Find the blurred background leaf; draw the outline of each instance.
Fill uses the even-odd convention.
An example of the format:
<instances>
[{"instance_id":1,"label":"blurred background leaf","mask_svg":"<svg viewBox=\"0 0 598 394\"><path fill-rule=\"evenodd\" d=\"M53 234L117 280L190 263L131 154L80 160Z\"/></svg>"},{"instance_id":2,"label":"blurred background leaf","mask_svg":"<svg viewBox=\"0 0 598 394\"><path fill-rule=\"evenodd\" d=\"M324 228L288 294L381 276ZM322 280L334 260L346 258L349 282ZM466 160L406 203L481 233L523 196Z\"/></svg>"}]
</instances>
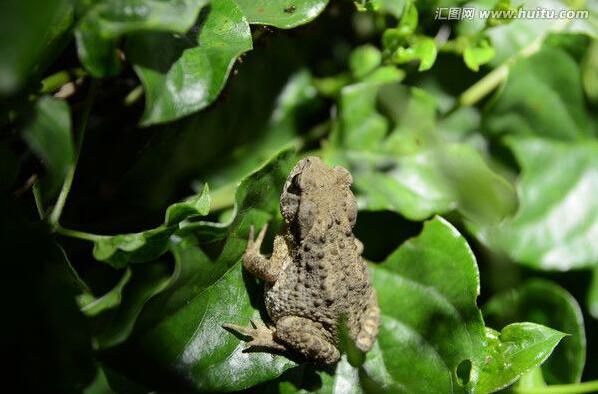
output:
<instances>
[{"instance_id":1,"label":"blurred background leaf","mask_svg":"<svg viewBox=\"0 0 598 394\"><path fill-rule=\"evenodd\" d=\"M10 96L30 82L34 82L58 56L66 44L68 33L72 26L74 9L72 0L50 0L41 2L33 0L5 0L0 6L0 51L3 55L0 61L0 97Z\"/></svg>"}]
</instances>

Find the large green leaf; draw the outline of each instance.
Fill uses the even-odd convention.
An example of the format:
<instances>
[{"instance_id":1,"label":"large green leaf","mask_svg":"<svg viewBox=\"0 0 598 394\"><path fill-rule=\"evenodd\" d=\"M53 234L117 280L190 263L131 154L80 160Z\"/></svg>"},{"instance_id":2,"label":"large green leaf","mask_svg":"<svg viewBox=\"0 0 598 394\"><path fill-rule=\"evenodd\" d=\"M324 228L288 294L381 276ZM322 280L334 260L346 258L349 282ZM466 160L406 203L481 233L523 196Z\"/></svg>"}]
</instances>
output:
<instances>
[{"instance_id":1,"label":"large green leaf","mask_svg":"<svg viewBox=\"0 0 598 394\"><path fill-rule=\"evenodd\" d=\"M78 5L84 14L76 30L77 44L80 60L90 74L96 77L103 77L116 74L120 69L120 62L116 51L119 38L126 34L143 31L155 31L184 33L193 25L201 8L207 4L208 0L107 0L91 2L80 0Z\"/></svg>"},{"instance_id":2,"label":"large green leaf","mask_svg":"<svg viewBox=\"0 0 598 394\"><path fill-rule=\"evenodd\" d=\"M492 392L511 383L524 372L546 359L563 335L557 331L530 323L520 323L505 327L500 334L484 327L484 323L475 302L479 292L479 278L475 259L465 240L452 226L442 219L435 219L426 223L421 234L403 245L378 267L372 270L374 284L378 290L380 306L384 317L379 338L382 357L391 380L406 392ZM376 368L372 366L370 375L376 374ZM367 372L369 359L363 367Z\"/></svg>"},{"instance_id":3,"label":"large green leaf","mask_svg":"<svg viewBox=\"0 0 598 394\"><path fill-rule=\"evenodd\" d=\"M61 49L65 43L65 37L73 22L73 6L71 0L48 0L44 1L28 0L5 0L0 3L0 51L2 55L0 59L0 96L13 94L32 78L40 75L56 56L56 52Z\"/></svg>"},{"instance_id":4,"label":"large green leaf","mask_svg":"<svg viewBox=\"0 0 598 394\"><path fill-rule=\"evenodd\" d=\"M22 134L32 151L38 156L49 172L43 178L43 190L46 197L50 197L62 183L64 179L74 162L74 146L71 128L70 110L66 102L47 96L43 96L35 103L32 114L27 120L22 130Z\"/></svg>"},{"instance_id":5,"label":"large green leaf","mask_svg":"<svg viewBox=\"0 0 598 394\"><path fill-rule=\"evenodd\" d=\"M576 300L565 290L554 283L542 280L531 280L519 288L496 295L483 308L484 316L490 325L494 327L502 327L518 321L528 321L545 325L569 334L554 351L552 356L541 366L544 378L548 384L556 384L575 383L580 381L585 362L586 340L582 313Z\"/></svg>"},{"instance_id":6,"label":"large green leaf","mask_svg":"<svg viewBox=\"0 0 598 394\"><path fill-rule=\"evenodd\" d=\"M105 261L117 268L121 268L131 263L138 263L150 261L165 253L168 247L169 238L179 229L183 221L194 216L204 216L209 212L210 204L209 190L206 184L201 193L186 200L172 205L166 211L164 223L156 228L136 233L122 234L107 236L101 235L93 236L95 243L93 253L96 260Z\"/></svg>"},{"instance_id":7,"label":"large green leaf","mask_svg":"<svg viewBox=\"0 0 598 394\"><path fill-rule=\"evenodd\" d=\"M572 139L592 135L585 107L580 67L571 54L559 47L546 45L543 49L531 57L520 60L512 67L505 85L497 94L493 102L487 110L483 120L484 129L491 134L525 134L564 139Z\"/></svg>"},{"instance_id":8,"label":"large green leaf","mask_svg":"<svg viewBox=\"0 0 598 394\"><path fill-rule=\"evenodd\" d=\"M241 261L246 244L250 226L260 227L278 214L278 200L284 181L294 162L294 152L288 149L279 153L263 167L243 180L236 192L236 213L229 224L223 225L201 222L191 223L186 229L187 235L171 238L170 248L175 258L174 272L160 293L152 297L141 313L133 337L124 348L125 353L129 353L127 346L133 346L148 357L151 363L159 366L195 389L201 391L229 391L243 389L276 377L296 364L282 356L265 353L243 352L244 344L234 335L221 327L225 323L247 324L257 314L256 307L260 290L255 280L243 275ZM212 251L215 247L218 251L215 259L211 259L202 248ZM223 238L225 243L219 248L215 241ZM151 377L144 376L152 385Z\"/></svg>"},{"instance_id":9,"label":"large green leaf","mask_svg":"<svg viewBox=\"0 0 598 394\"><path fill-rule=\"evenodd\" d=\"M246 18L234 0L221 0L211 4L206 15L198 20L196 25L185 35L150 33L133 35L127 44L127 53L145 88L146 100L146 107L141 123L146 125L168 121L182 117L205 107L215 100L222 89L237 57L252 48L251 32Z\"/></svg>"},{"instance_id":10,"label":"large green leaf","mask_svg":"<svg viewBox=\"0 0 598 394\"><path fill-rule=\"evenodd\" d=\"M478 222L495 222L512 213L516 206L516 198L514 190L508 182L490 169L481 156L469 145L445 142L436 130L436 106L434 100L422 91L416 89L409 91L397 85L387 85L381 89L379 84L360 83L344 88L340 99L340 111L330 144L325 152L327 159L336 164L343 164L352 170L361 208L372 210L393 210L412 220L422 220L434 214L457 210L466 217ZM389 118L381 115L377 108L379 93ZM394 122L394 129L388 134L390 127Z\"/></svg>"},{"instance_id":11,"label":"large green leaf","mask_svg":"<svg viewBox=\"0 0 598 394\"><path fill-rule=\"evenodd\" d=\"M280 28L287 29L306 23L314 19L323 11L329 0L298 0L294 1L282 0L235 0L251 24L258 24L269 25Z\"/></svg>"},{"instance_id":12,"label":"large green leaf","mask_svg":"<svg viewBox=\"0 0 598 394\"><path fill-rule=\"evenodd\" d=\"M598 187L598 143L594 140L574 142L560 142L530 137L508 138L508 144L513 151L521 167L521 177L518 187L520 206L516 215L500 226L496 232L490 231L486 237L490 244L501 248L516 262L536 268L548 270L568 270L595 266L598 262L598 245L591 241L598 236L598 200L593 196Z\"/></svg>"}]
</instances>

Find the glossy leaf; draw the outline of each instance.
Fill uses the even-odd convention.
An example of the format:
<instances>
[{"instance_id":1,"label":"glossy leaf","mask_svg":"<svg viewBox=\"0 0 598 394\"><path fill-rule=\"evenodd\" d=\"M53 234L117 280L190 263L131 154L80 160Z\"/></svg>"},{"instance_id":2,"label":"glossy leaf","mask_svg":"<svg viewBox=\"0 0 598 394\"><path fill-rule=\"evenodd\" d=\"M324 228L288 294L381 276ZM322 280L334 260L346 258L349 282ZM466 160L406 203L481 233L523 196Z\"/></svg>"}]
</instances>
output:
<instances>
[{"instance_id":1,"label":"glossy leaf","mask_svg":"<svg viewBox=\"0 0 598 394\"><path fill-rule=\"evenodd\" d=\"M585 362L586 340L582 313L575 298L565 290L554 283L542 280L532 280L516 289L495 295L483 308L484 317L492 327L502 327L518 321L528 321L545 325L569 334L555 350L550 358L542 366L542 374L547 383L554 384L576 383L580 381Z\"/></svg>"},{"instance_id":2,"label":"glossy leaf","mask_svg":"<svg viewBox=\"0 0 598 394\"><path fill-rule=\"evenodd\" d=\"M477 387L477 391L482 393L491 392L515 382L523 373L542 363L550 356L552 351L567 334L563 333L544 326L532 323L514 323L503 328L500 333L487 329L487 352L491 360L485 363L481 371Z\"/></svg>"},{"instance_id":3,"label":"glossy leaf","mask_svg":"<svg viewBox=\"0 0 598 394\"><path fill-rule=\"evenodd\" d=\"M326 7L328 0L298 0L294 1L282 0L235 0L251 24L258 24L269 25L280 28L287 29L309 22L318 16Z\"/></svg>"},{"instance_id":4,"label":"glossy leaf","mask_svg":"<svg viewBox=\"0 0 598 394\"><path fill-rule=\"evenodd\" d=\"M546 45L541 51L530 57L519 61L512 66L504 88L499 91L484 117L484 129L491 134L518 134L544 136L560 139L573 139L592 135L585 109L580 69L573 57L563 49Z\"/></svg>"},{"instance_id":5,"label":"glossy leaf","mask_svg":"<svg viewBox=\"0 0 598 394\"><path fill-rule=\"evenodd\" d=\"M45 95L36 102L31 115L21 131L23 136L30 148L39 158L46 167L48 173L43 179L43 189L46 198L50 197L57 191L74 161L74 146L71 128L70 110L66 102Z\"/></svg>"},{"instance_id":6,"label":"glossy leaf","mask_svg":"<svg viewBox=\"0 0 598 394\"><path fill-rule=\"evenodd\" d=\"M141 232L108 236L95 236L95 243L93 253L96 260L105 261L118 269L132 263L146 262L155 259L167 251L169 237L176 233L180 223L189 217L206 215L209 211L210 203L209 190L206 184L201 194L191 197L185 201L173 204L166 210L164 224L153 229Z\"/></svg>"},{"instance_id":7,"label":"glossy leaf","mask_svg":"<svg viewBox=\"0 0 598 394\"><path fill-rule=\"evenodd\" d=\"M152 31L184 33L193 25L201 8L207 4L207 0L170 0L166 1L154 0L108 0L91 3L85 7L81 3L81 8L85 8L85 14L78 25L76 32L77 44L80 60L90 74L96 77L102 77L114 75L120 71L120 63L117 52L117 46L119 38L126 34L143 31Z\"/></svg>"},{"instance_id":8,"label":"glossy leaf","mask_svg":"<svg viewBox=\"0 0 598 394\"><path fill-rule=\"evenodd\" d=\"M246 18L234 0L224 0L212 3L206 16L199 19L195 26L185 35L178 35L155 33L137 34L127 42L127 52L134 67L144 86L146 98L145 111L140 123L147 125L169 121L180 118L205 107L215 100L222 89L237 57L252 48L251 32Z\"/></svg>"},{"instance_id":9,"label":"glossy leaf","mask_svg":"<svg viewBox=\"0 0 598 394\"><path fill-rule=\"evenodd\" d=\"M369 353L361 375L382 388L402 392L473 392L488 393L510 384L525 371L539 364L548 357L564 334L546 327L530 323L518 323L505 327L500 333L485 327L476 301L479 291L479 279L475 259L465 240L452 226L442 219L436 218L426 223L421 234L405 243L380 265L372 268L372 277L377 290L383 317L378 343L382 354Z\"/></svg>"},{"instance_id":10,"label":"glossy leaf","mask_svg":"<svg viewBox=\"0 0 598 394\"><path fill-rule=\"evenodd\" d=\"M521 167L521 176L518 188L520 206L516 215L501 226L496 234L490 230L489 241L494 241L516 262L540 269L561 271L595 266L598 262L598 246L589 239L595 239L598 234L598 205L593 193L598 189L598 144L593 140L574 142L560 142L528 137L529 138L511 138L507 141Z\"/></svg>"},{"instance_id":11,"label":"glossy leaf","mask_svg":"<svg viewBox=\"0 0 598 394\"><path fill-rule=\"evenodd\" d=\"M147 304L139 318L137 333L132 341L151 360L199 391L229 391L242 389L276 377L296 364L282 356L259 352L243 352L244 343L232 333L221 327L224 323L249 324L249 319L258 315L254 306L261 291L254 279L243 275L240 260L245 248L250 226L261 227L277 213L280 191L288 173L294 163L292 150L284 150L259 170L246 178L236 190L236 215L230 223L224 227L225 242L215 260L210 259L197 241L202 238L202 231L179 238L173 238L170 247L175 259L175 269L166 289L156 296ZM209 231L209 225L200 223L198 229Z\"/></svg>"}]
</instances>

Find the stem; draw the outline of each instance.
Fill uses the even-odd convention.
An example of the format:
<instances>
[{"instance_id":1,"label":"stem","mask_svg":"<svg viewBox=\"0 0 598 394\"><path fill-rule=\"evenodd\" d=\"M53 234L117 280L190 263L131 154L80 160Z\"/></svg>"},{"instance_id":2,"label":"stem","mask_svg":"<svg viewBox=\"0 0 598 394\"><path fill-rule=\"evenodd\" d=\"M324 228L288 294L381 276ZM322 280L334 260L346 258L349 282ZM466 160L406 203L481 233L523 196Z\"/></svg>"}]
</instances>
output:
<instances>
[{"instance_id":1,"label":"stem","mask_svg":"<svg viewBox=\"0 0 598 394\"><path fill-rule=\"evenodd\" d=\"M38 181L32 186L32 190L36 207L40 220L43 220L45 215L41 193L41 192Z\"/></svg>"},{"instance_id":2,"label":"stem","mask_svg":"<svg viewBox=\"0 0 598 394\"><path fill-rule=\"evenodd\" d=\"M134 104L143 96L144 92L143 86L139 85L129 92L125 98L124 98L123 102L125 106L130 106Z\"/></svg>"},{"instance_id":3,"label":"stem","mask_svg":"<svg viewBox=\"0 0 598 394\"><path fill-rule=\"evenodd\" d=\"M63 70L55 73L49 76L42 80L42 84L41 93L46 94L52 93L60 89L64 85L73 80L85 76L86 74L84 70L80 68L76 68L69 70Z\"/></svg>"},{"instance_id":4,"label":"stem","mask_svg":"<svg viewBox=\"0 0 598 394\"><path fill-rule=\"evenodd\" d=\"M505 80L508 74L510 63L506 63L491 71L459 96L459 106L473 106L484 97L491 92Z\"/></svg>"},{"instance_id":5,"label":"stem","mask_svg":"<svg viewBox=\"0 0 598 394\"><path fill-rule=\"evenodd\" d=\"M598 390L598 380L589 381L575 384L551 385L547 386L531 388L516 388L515 391L518 394L577 394L597 392Z\"/></svg>"},{"instance_id":6,"label":"stem","mask_svg":"<svg viewBox=\"0 0 598 394\"><path fill-rule=\"evenodd\" d=\"M496 89L508 76L510 66L518 59L528 57L539 51L548 34L540 37L524 48L517 54L509 58L498 67L486 75L460 95L456 104L448 113L454 112L457 108L465 106L472 106ZM558 32L565 29L570 22L569 20L564 20L548 33Z\"/></svg>"},{"instance_id":7,"label":"stem","mask_svg":"<svg viewBox=\"0 0 598 394\"><path fill-rule=\"evenodd\" d=\"M76 144L75 156L73 162L66 175L58 198L49 218L49 222L52 227L56 229L72 185L84 138L88 120L95 95L96 85L96 80L92 80L84 106L81 120L79 130L76 134L77 139Z\"/></svg>"},{"instance_id":8,"label":"stem","mask_svg":"<svg viewBox=\"0 0 598 394\"><path fill-rule=\"evenodd\" d=\"M104 236L80 231L76 230L68 229L64 228L59 225L56 225L55 232L61 235L67 236L68 237L75 238L88 241L95 242L99 241L104 238Z\"/></svg>"}]
</instances>

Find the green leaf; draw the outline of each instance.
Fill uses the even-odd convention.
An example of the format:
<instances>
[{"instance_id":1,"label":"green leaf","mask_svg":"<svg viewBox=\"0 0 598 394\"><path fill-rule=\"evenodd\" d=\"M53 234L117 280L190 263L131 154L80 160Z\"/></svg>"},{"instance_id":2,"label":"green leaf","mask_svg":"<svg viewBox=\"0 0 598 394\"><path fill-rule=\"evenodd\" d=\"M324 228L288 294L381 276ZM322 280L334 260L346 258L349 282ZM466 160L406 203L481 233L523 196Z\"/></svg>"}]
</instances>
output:
<instances>
[{"instance_id":1,"label":"green leaf","mask_svg":"<svg viewBox=\"0 0 598 394\"><path fill-rule=\"evenodd\" d=\"M77 299L80 309L86 316L91 317L95 316L106 310L118 307L121 304L123 288L131 279L131 269L126 269L120 280L118 282L112 289L100 297L95 298L92 294L84 293L78 296Z\"/></svg>"},{"instance_id":2,"label":"green leaf","mask_svg":"<svg viewBox=\"0 0 598 394\"><path fill-rule=\"evenodd\" d=\"M126 51L145 89L146 98L145 109L141 122L145 126L177 119L206 107L215 100L222 89L237 57L252 48L251 34L247 20L234 0L221 0L211 4L205 18L199 18L197 24L185 35L177 35L156 33L136 34L129 39Z\"/></svg>"},{"instance_id":3,"label":"green leaf","mask_svg":"<svg viewBox=\"0 0 598 394\"><path fill-rule=\"evenodd\" d=\"M373 149L379 145L385 136L389 127L389 121L377 112L376 105L378 94L380 88L380 84L367 84L363 83L348 86L342 89L339 101L339 106L340 114L337 119L336 128L331 136L332 143L336 146L340 146L349 148L354 147L362 147L365 149Z\"/></svg>"},{"instance_id":4,"label":"green leaf","mask_svg":"<svg viewBox=\"0 0 598 394\"><path fill-rule=\"evenodd\" d=\"M328 0L235 0L251 24L257 24L270 25L279 28L286 29L295 27L306 23L317 17L326 7Z\"/></svg>"},{"instance_id":5,"label":"green leaf","mask_svg":"<svg viewBox=\"0 0 598 394\"><path fill-rule=\"evenodd\" d=\"M42 189L46 198L52 197L59 188L73 164L75 156L73 138L71 132L71 122L69 106L66 102L47 96L43 96L35 103L33 110L22 130L22 135L32 151L38 156L49 172L43 177Z\"/></svg>"},{"instance_id":6,"label":"green leaf","mask_svg":"<svg viewBox=\"0 0 598 394\"><path fill-rule=\"evenodd\" d=\"M593 102L598 102L598 76L595 71L598 67L598 40L594 40L589 48L582 64L582 80L585 93Z\"/></svg>"},{"instance_id":7,"label":"green leaf","mask_svg":"<svg viewBox=\"0 0 598 394\"><path fill-rule=\"evenodd\" d=\"M586 342L583 318L582 313L575 298L564 289L549 281L534 279L515 289L493 296L483 308L484 317L492 327L502 327L518 321L527 321L545 325L569 334L546 362L542 366L543 377L548 384L557 384L576 383L580 381L585 363Z\"/></svg>"},{"instance_id":8,"label":"green leaf","mask_svg":"<svg viewBox=\"0 0 598 394\"><path fill-rule=\"evenodd\" d=\"M401 36L406 37L414 33L418 25L418 10L413 1L406 1L404 9L398 27L399 32Z\"/></svg>"},{"instance_id":9,"label":"green leaf","mask_svg":"<svg viewBox=\"0 0 598 394\"><path fill-rule=\"evenodd\" d=\"M424 71L430 69L433 65L436 59L437 54L437 50L435 42L433 38L422 37L424 38L418 38L413 44L408 47L399 47L392 55L392 60L398 64L402 64L417 60L419 61L419 71Z\"/></svg>"},{"instance_id":10,"label":"green leaf","mask_svg":"<svg viewBox=\"0 0 598 394\"><path fill-rule=\"evenodd\" d=\"M436 106L434 100L422 91L416 89L408 91L398 86L385 86L381 89L380 85L358 84L343 88L337 125L331 137L331 143L325 153L327 160L335 164L343 164L352 170L361 209L395 211L412 220L422 220L432 215L457 209L466 217L479 222L495 222L513 213L516 207L516 193L507 181L492 171L481 157L470 145L443 142L435 131ZM387 104L396 128L387 136L390 121L378 112L376 106L379 93Z\"/></svg>"},{"instance_id":11,"label":"green leaf","mask_svg":"<svg viewBox=\"0 0 598 394\"><path fill-rule=\"evenodd\" d=\"M104 261L117 268L122 268L131 263L141 263L156 259L167 251L169 238L178 230L182 221L194 216L205 216L209 212L210 202L209 190L206 184L201 193L182 202L176 203L168 207L165 216L164 224L153 229L136 233L122 234L110 236L94 236L95 242L93 253L97 260Z\"/></svg>"},{"instance_id":12,"label":"green leaf","mask_svg":"<svg viewBox=\"0 0 598 394\"><path fill-rule=\"evenodd\" d=\"M349 66L354 78L360 79L371 73L373 71L382 63L382 55L378 49L371 45L365 45L357 48L352 52L349 61Z\"/></svg>"},{"instance_id":13,"label":"green leaf","mask_svg":"<svg viewBox=\"0 0 598 394\"><path fill-rule=\"evenodd\" d=\"M507 140L521 167L521 175L518 187L520 206L516 215L497 229L488 231L487 240L493 245L502 249L516 262L544 270L566 270L593 267L598 263L598 245L587 240L595 238L598 233L598 202L593 194L598 187L598 143L594 140L575 142L561 142L529 137L512 137Z\"/></svg>"},{"instance_id":14,"label":"green leaf","mask_svg":"<svg viewBox=\"0 0 598 394\"><path fill-rule=\"evenodd\" d=\"M240 261L245 249L250 226L261 227L277 213L280 191L288 173L295 162L293 150L286 149L277 155L263 167L246 178L239 186L236 193L236 214L231 223L224 227L225 242L215 260L210 259L202 249L210 244L201 244L202 231L171 239L170 247L175 259L175 270L165 290L151 299L142 312L132 342L137 350L131 350L125 346L122 357L133 352L142 352L148 359L173 375L183 379L186 384L200 391L229 391L243 389L279 376L285 370L296 364L282 356L261 352L243 352L244 343L232 333L222 328L224 323L248 324L250 318L258 316L254 307L257 295L262 292L255 279L244 276ZM210 225L199 223L197 230L210 231Z\"/></svg>"},{"instance_id":15,"label":"green leaf","mask_svg":"<svg viewBox=\"0 0 598 394\"><path fill-rule=\"evenodd\" d=\"M106 375L102 369L98 367L96 375L93 381L87 386L83 392L83 394L112 394L113 392L109 385Z\"/></svg>"},{"instance_id":16,"label":"green leaf","mask_svg":"<svg viewBox=\"0 0 598 394\"><path fill-rule=\"evenodd\" d=\"M474 71L478 71L480 66L489 62L495 55L495 50L487 39L482 39L475 43L469 43L466 47L463 54L463 58L465 63L468 67Z\"/></svg>"},{"instance_id":17,"label":"green leaf","mask_svg":"<svg viewBox=\"0 0 598 394\"><path fill-rule=\"evenodd\" d=\"M491 134L527 134L562 139L574 139L592 135L585 109L580 68L572 56L560 47L545 46L541 51L528 58L521 59L512 67L505 85L497 94L484 116L484 129Z\"/></svg>"},{"instance_id":18,"label":"green leaf","mask_svg":"<svg viewBox=\"0 0 598 394\"><path fill-rule=\"evenodd\" d=\"M66 43L67 33L73 22L73 8L71 0L49 0L40 2L35 0L5 0L0 3L0 38L0 52L2 56L0 60L0 96L7 96L15 93L27 83L43 73Z\"/></svg>"},{"instance_id":19,"label":"green leaf","mask_svg":"<svg viewBox=\"0 0 598 394\"><path fill-rule=\"evenodd\" d=\"M222 328L222 324L229 322L240 324L248 324L250 318L256 317L242 274L241 264L235 264L230 270L203 288L199 288L194 297L187 300L187 303L167 316L137 340L146 354L157 362L164 368L186 379L187 383L200 391L226 391L239 390L276 377L295 364L284 357L263 352L243 352L245 344L231 333ZM185 264L196 264L199 262L191 260ZM191 281L189 287L195 284Z\"/></svg>"},{"instance_id":20,"label":"green leaf","mask_svg":"<svg viewBox=\"0 0 598 394\"><path fill-rule=\"evenodd\" d=\"M159 260L147 264L132 266L130 270L130 277L124 284L119 283L108 295L118 295L117 303L105 309L100 313L94 310L95 314L91 320L92 330L95 346L99 349L104 349L118 345L128 339L133 330L138 317L146 303L169 286L172 280L172 272L167 263ZM82 309L89 316L89 309Z\"/></svg>"},{"instance_id":21,"label":"green leaf","mask_svg":"<svg viewBox=\"0 0 598 394\"><path fill-rule=\"evenodd\" d=\"M305 394L309 393L326 394L363 394L364 390L359 380L359 370L355 368L347 361L347 357L343 355L337 364L333 367L325 369L320 368L307 364L302 364L286 372L281 379L274 381L262 386L258 387L258 392L284 394Z\"/></svg>"},{"instance_id":22,"label":"green leaf","mask_svg":"<svg viewBox=\"0 0 598 394\"><path fill-rule=\"evenodd\" d=\"M120 71L120 61L117 54L117 46L120 37L127 34L144 31L170 32L183 33L189 29L194 23L200 10L207 4L207 0L108 0L94 2L85 9L85 13L76 30L77 46L80 59L88 72L95 77L103 77L114 75ZM80 8L84 8L82 3Z\"/></svg>"},{"instance_id":23,"label":"green leaf","mask_svg":"<svg viewBox=\"0 0 598 394\"><path fill-rule=\"evenodd\" d=\"M404 12L406 7L405 7L408 0L376 0L379 5L379 9L393 16L398 19L400 19Z\"/></svg>"},{"instance_id":24,"label":"green leaf","mask_svg":"<svg viewBox=\"0 0 598 394\"><path fill-rule=\"evenodd\" d=\"M591 316L598 320L598 266L594 270L592 277L592 281L590 287L587 299L588 308Z\"/></svg>"},{"instance_id":25,"label":"green leaf","mask_svg":"<svg viewBox=\"0 0 598 394\"><path fill-rule=\"evenodd\" d=\"M478 392L484 393L491 392L515 382L522 373L542 363L550 356L552 351L567 334L563 333L544 326L532 323L514 323L503 328L500 333L493 330L487 329L487 360L481 370L478 383L476 388Z\"/></svg>"},{"instance_id":26,"label":"green leaf","mask_svg":"<svg viewBox=\"0 0 598 394\"><path fill-rule=\"evenodd\" d=\"M374 285L377 290L383 318L378 339L381 356L374 351L368 353L362 376L384 388L397 387L404 392L492 392L511 383L525 371L540 364L552 351L564 334L536 324L520 323L505 327L500 334L485 327L475 300L479 293L479 276L475 259L464 238L447 222L439 217L425 223L422 233L404 244L378 266L373 266L371 272Z\"/></svg>"}]
</instances>

